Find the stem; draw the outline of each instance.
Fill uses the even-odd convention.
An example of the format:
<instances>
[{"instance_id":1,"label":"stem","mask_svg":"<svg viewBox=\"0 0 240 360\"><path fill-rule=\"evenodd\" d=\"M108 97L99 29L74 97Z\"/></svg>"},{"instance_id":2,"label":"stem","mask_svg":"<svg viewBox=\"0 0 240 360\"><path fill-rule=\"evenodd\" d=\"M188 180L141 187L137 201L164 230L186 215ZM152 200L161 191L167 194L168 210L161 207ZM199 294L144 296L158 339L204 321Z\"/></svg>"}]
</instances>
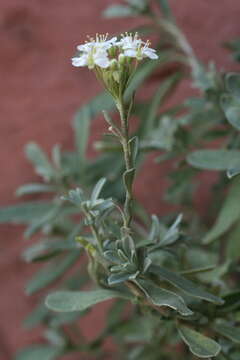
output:
<instances>
[{"instance_id":1,"label":"stem","mask_svg":"<svg viewBox=\"0 0 240 360\"><path fill-rule=\"evenodd\" d=\"M129 116L129 111L126 111L124 104L124 102L122 98L120 98L118 103L117 104L118 109L119 111L121 123L121 133L122 131L121 141L124 157L126 171L130 170L133 168L132 159L131 148L129 145L129 124L128 120ZM124 228L128 231L130 232L130 226L132 218L132 202L133 198L132 191L132 183L130 187L126 187L126 194L124 206Z\"/></svg>"}]
</instances>

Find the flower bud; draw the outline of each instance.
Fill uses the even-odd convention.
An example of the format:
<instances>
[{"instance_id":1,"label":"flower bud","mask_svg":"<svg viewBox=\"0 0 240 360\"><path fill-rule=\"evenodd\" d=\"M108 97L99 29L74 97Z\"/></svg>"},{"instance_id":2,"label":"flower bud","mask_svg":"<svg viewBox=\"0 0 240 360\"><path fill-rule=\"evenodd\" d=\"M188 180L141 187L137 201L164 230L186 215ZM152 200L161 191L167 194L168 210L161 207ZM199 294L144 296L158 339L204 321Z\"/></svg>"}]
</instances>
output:
<instances>
[{"instance_id":1,"label":"flower bud","mask_svg":"<svg viewBox=\"0 0 240 360\"><path fill-rule=\"evenodd\" d=\"M119 54L118 59L119 64L121 65L125 65L126 61L126 58L124 54Z\"/></svg>"}]
</instances>

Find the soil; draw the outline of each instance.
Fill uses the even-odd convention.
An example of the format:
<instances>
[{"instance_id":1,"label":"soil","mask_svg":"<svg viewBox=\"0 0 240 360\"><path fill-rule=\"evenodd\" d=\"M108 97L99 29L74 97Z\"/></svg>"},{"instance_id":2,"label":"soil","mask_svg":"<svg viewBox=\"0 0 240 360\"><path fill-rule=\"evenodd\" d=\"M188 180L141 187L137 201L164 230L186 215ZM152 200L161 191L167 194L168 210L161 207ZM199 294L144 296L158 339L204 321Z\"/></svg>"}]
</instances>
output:
<instances>
[{"instance_id":1,"label":"soil","mask_svg":"<svg viewBox=\"0 0 240 360\"><path fill-rule=\"evenodd\" d=\"M0 158L1 176L0 195L1 207L21 201L15 198L14 191L19 185L37 180L23 153L24 145L30 141L36 141L48 152L56 142L66 149L71 149L73 138L71 120L78 107L102 90L89 71L73 68L69 60L74 53L75 46L85 40L86 36L98 33L115 33L129 28L129 20L105 20L100 16L103 9L114 1L107 0L103 1L97 0L86 1L80 0L0 0L0 37L1 49L0 84L1 118L0 123L1 145ZM24 284L35 270L35 265L27 265L20 259L20 254L26 244L22 241L22 226L3 225L1 229L0 258L0 276L2 289L0 300L0 360L11 360L16 350L39 339L41 329L28 332L21 325L26 314L36 301L38 297L25 297ZM222 47L223 43L239 36L239 26L240 4L239 0L203 0L199 1L185 0L170 0L179 24L196 50L198 56L205 63L213 59L219 68L227 70L237 70L237 65L232 63L229 53ZM136 194L150 212L163 213L168 209L160 198L167 181L163 176L167 169L155 165L151 156L142 171L141 182L137 183ZM180 101L192 92L187 83L183 83L173 102ZM105 125L100 117L93 124L94 138L98 137ZM94 324L103 322L102 307L94 311ZM149 199L148 188L156 193L153 200ZM137 25L139 21L133 19L130 26ZM91 334L92 328L89 324L86 331Z\"/></svg>"}]
</instances>

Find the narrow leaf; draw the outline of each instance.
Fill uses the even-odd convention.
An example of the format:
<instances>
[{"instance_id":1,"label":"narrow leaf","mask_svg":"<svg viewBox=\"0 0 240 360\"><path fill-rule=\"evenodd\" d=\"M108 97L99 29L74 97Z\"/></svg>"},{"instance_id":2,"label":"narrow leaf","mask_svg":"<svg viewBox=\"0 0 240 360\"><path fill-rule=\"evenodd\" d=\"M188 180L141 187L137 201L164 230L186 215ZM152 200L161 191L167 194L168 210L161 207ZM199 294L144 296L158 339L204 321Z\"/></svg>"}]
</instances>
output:
<instances>
[{"instance_id":1,"label":"narrow leaf","mask_svg":"<svg viewBox=\"0 0 240 360\"><path fill-rule=\"evenodd\" d=\"M50 309L59 312L63 312L82 311L98 303L118 297L125 297L119 293L115 291L102 289L87 291L61 291L54 293L50 294L46 299L46 306Z\"/></svg>"},{"instance_id":2,"label":"narrow leaf","mask_svg":"<svg viewBox=\"0 0 240 360\"><path fill-rule=\"evenodd\" d=\"M169 3L169 1L167 0L158 0L158 3L162 12L164 16L168 18L172 18L172 14L171 9Z\"/></svg>"},{"instance_id":3,"label":"narrow leaf","mask_svg":"<svg viewBox=\"0 0 240 360\"><path fill-rule=\"evenodd\" d=\"M55 175L55 171L52 166L47 156L39 146L35 143L30 143L26 146L25 150L27 158L32 162L35 167L37 174L43 177L46 181L50 181Z\"/></svg>"},{"instance_id":4,"label":"narrow leaf","mask_svg":"<svg viewBox=\"0 0 240 360\"><path fill-rule=\"evenodd\" d=\"M149 271L156 275L161 279L163 279L168 282L175 286L184 292L193 297L200 298L204 300L218 304L223 304L223 300L220 298L214 295L207 292L191 281L165 268L159 266L153 265L151 265Z\"/></svg>"},{"instance_id":5,"label":"narrow leaf","mask_svg":"<svg viewBox=\"0 0 240 360\"><path fill-rule=\"evenodd\" d=\"M221 150L199 150L194 152L187 156L187 162L191 165L198 168L202 169L211 170L226 170L234 168L240 168L240 151L236 150L225 150L219 149Z\"/></svg>"},{"instance_id":6,"label":"narrow leaf","mask_svg":"<svg viewBox=\"0 0 240 360\"><path fill-rule=\"evenodd\" d=\"M221 348L219 344L210 338L207 337L185 326L179 326L178 329L180 335L182 339L188 346L191 352L195 355L201 358L208 358L217 356L221 350Z\"/></svg>"},{"instance_id":7,"label":"narrow leaf","mask_svg":"<svg viewBox=\"0 0 240 360\"><path fill-rule=\"evenodd\" d=\"M224 337L225 337L236 343L240 344L240 328L236 326L229 325L227 322L221 321L216 324L215 323L214 329L215 331Z\"/></svg>"},{"instance_id":8,"label":"narrow leaf","mask_svg":"<svg viewBox=\"0 0 240 360\"><path fill-rule=\"evenodd\" d=\"M89 133L89 129L91 117L91 112L89 107L85 106L82 110L82 111L77 113L74 119L73 125L75 132L75 138L77 150L80 166L83 166L85 162L86 154L86 150L88 141Z\"/></svg>"},{"instance_id":9,"label":"narrow leaf","mask_svg":"<svg viewBox=\"0 0 240 360\"><path fill-rule=\"evenodd\" d=\"M175 310L181 314L181 315L186 316L192 315L193 313L186 305L182 297L168 290L159 287L155 285L148 281L140 280L138 278L137 283L140 283L141 287L143 287L148 296L153 304L159 306L164 306L169 307Z\"/></svg>"},{"instance_id":10,"label":"narrow leaf","mask_svg":"<svg viewBox=\"0 0 240 360\"><path fill-rule=\"evenodd\" d=\"M229 191L221 209L217 219L214 225L210 231L206 235L203 239L203 244L208 244L215 240L229 230L232 225L240 218L240 183L237 177Z\"/></svg>"},{"instance_id":11,"label":"narrow leaf","mask_svg":"<svg viewBox=\"0 0 240 360\"><path fill-rule=\"evenodd\" d=\"M43 345L35 345L29 346L29 347L22 350L16 355L15 360L53 360L57 359L60 355L61 351L61 349L57 348L56 347L42 344Z\"/></svg>"},{"instance_id":12,"label":"narrow leaf","mask_svg":"<svg viewBox=\"0 0 240 360\"><path fill-rule=\"evenodd\" d=\"M52 202L36 201L36 202L32 202L22 203L16 205L4 207L0 208L0 223L8 223L27 224L43 216L49 209L53 207Z\"/></svg>"},{"instance_id":13,"label":"narrow leaf","mask_svg":"<svg viewBox=\"0 0 240 360\"><path fill-rule=\"evenodd\" d=\"M130 191L131 191L131 187L134 179L135 172L135 168L132 168L132 169L125 171L123 175L124 184L127 190Z\"/></svg>"},{"instance_id":14,"label":"narrow leaf","mask_svg":"<svg viewBox=\"0 0 240 360\"><path fill-rule=\"evenodd\" d=\"M128 6L118 4L120 5L113 5L107 8L103 13L104 17L109 18L122 17L137 16L138 14L138 12L132 8Z\"/></svg>"},{"instance_id":15,"label":"narrow leaf","mask_svg":"<svg viewBox=\"0 0 240 360\"><path fill-rule=\"evenodd\" d=\"M18 196L28 195L38 193L52 192L56 191L56 187L52 185L43 184L39 183L34 183L30 184L26 184L21 186L17 189L16 194Z\"/></svg>"},{"instance_id":16,"label":"narrow leaf","mask_svg":"<svg viewBox=\"0 0 240 360\"><path fill-rule=\"evenodd\" d=\"M41 269L33 278L28 284L26 290L27 294L32 294L44 288L50 284L55 281L60 277L78 260L80 255L80 251L73 251L68 254L64 259L60 259L60 261L58 262L51 263L51 264Z\"/></svg>"},{"instance_id":17,"label":"narrow leaf","mask_svg":"<svg viewBox=\"0 0 240 360\"><path fill-rule=\"evenodd\" d=\"M98 198L101 191L103 187L106 182L106 178L101 178L97 183L94 188L92 192L91 198L91 202L94 203Z\"/></svg>"}]
</instances>

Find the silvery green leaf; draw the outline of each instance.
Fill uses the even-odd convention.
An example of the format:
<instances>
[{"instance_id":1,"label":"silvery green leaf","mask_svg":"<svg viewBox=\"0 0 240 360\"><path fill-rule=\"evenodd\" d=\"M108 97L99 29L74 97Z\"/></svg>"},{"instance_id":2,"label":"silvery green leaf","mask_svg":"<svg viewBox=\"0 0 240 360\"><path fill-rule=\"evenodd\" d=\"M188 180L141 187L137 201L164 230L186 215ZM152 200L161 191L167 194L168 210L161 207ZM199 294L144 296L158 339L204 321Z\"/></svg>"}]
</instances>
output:
<instances>
[{"instance_id":1,"label":"silvery green leaf","mask_svg":"<svg viewBox=\"0 0 240 360\"><path fill-rule=\"evenodd\" d=\"M149 236L148 236L150 243L154 242L158 242L157 241L159 237L160 231L160 223L158 217L156 215L152 215L151 218L152 218L152 222Z\"/></svg>"},{"instance_id":2,"label":"silvery green leaf","mask_svg":"<svg viewBox=\"0 0 240 360\"><path fill-rule=\"evenodd\" d=\"M75 141L77 150L78 158L78 166L81 172L83 167L85 166L86 158L86 152L89 134L90 123L92 114L91 113L90 102L89 106L87 105L83 106L74 118L73 124L75 135Z\"/></svg>"},{"instance_id":3,"label":"silvery green leaf","mask_svg":"<svg viewBox=\"0 0 240 360\"><path fill-rule=\"evenodd\" d=\"M146 61L146 62L139 65L138 70L134 75L131 80L127 89L125 93L125 97L126 99L130 99L135 90L151 75L153 71L161 65L162 65L168 62L170 57L174 54L173 53L172 51L167 50L161 52L161 56L157 60L151 61Z\"/></svg>"},{"instance_id":4,"label":"silvery green leaf","mask_svg":"<svg viewBox=\"0 0 240 360\"><path fill-rule=\"evenodd\" d=\"M69 253L65 258L61 258L60 261L54 262L42 268L41 269L40 271L36 273L32 279L28 282L26 289L27 294L32 294L44 288L50 284L55 281L60 277L78 260L80 255L80 251L78 250L79 251L74 251Z\"/></svg>"},{"instance_id":5,"label":"silvery green leaf","mask_svg":"<svg viewBox=\"0 0 240 360\"><path fill-rule=\"evenodd\" d=\"M140 11L144 11L147 6L147 1L145 0L125 0L128 4L134 8L138 9Z\"/></svg>"},{"instance_id":6,"label":"silvery green leaf","mask_svg":"<svg viewBox=\"0 0 240 360\"><path fill-rule=\"evenodd\" d=\"M57 144L53 147L52 152L52 160L54 164L58 170L61 169L62 165L62 159L61 148L59 144Z\"/></svg>"},{"instance_id":7,"label":"silvery green leaf","mask_svg":"<svg viewBox=\"0 0 240 360\"><path fill-rule=\"evenodd\" d=\"M128 296L123 293L111 290L101 289L86 291L59 291L51 294L47 296L46 301L46 306L53 311L62 312L82 311L99 303L108 300L115 298L128 298Z\"/></svg>"},{"instance_id":8,"label":"silvery green leaf","mask_svg":"<svg viewBox=\"0 0 240 360\"><path fill-rule=\"evenodd\" d=\"M62 200L66 200L69 201L78 206L81 205L84 199L83 198L83 191L79 188L78 188L74 190L70 190L67 196L62 196Z\"/></svg>"},{"instance_id":9,"label":"silvery green leaf","mask_svg":"<svg viewBox=\"0 0 240 360\"><path fill-rule=\"evenodd\" d=\"M134 136L134 137L130 139L128 143L131 149L132 159L132 164L135 166L136 159L138 154L139 145L139 141L137 136Z\"/></svg>"},{"instance_id":10,"label":"silvery green leaf","mask_svg":"<svg viewBox=\"0 0 240 360\"><path fill-rule=\"evenodd\" d=\"M179 214L175 221L167 231L164 237L160 240L159 245L164 246L170 245L176 241L178 239L179 235L179 226L182 220L182 214Z\"/></svg>"},{"instance_id":11,"label":"silvery green leaf","mask_svg":"<svg viewBox=\"0 0 240 360\"><path fill-rule=\"evenodd\" d=\"M157 0L161 10L164 16L168 18L171 18L172 16L171 7L170 9L169 1L167 0Z\"/></svg>"},{"instance_id":12,"label":"silvery green leaf","mask_svg":"<svg viewBox=\"0 0 240 360\"><path fill-rule=\"evenodd\" d=\"M227 338L235 343L240 344L240 327L235 325L229 324L225 321L219 320L213 327L213 329L219 334Z\"/></svg>"},{"instance_id":13,"label":"silvery green leaf","mask_svg":"<svg viewBox=\"0 0 240 360\"><path fill-rule=\"evenodd\" d=\"M233 94L234 96L239 97L240 97L240 74L238 73L228 73L226 76L226 84L227 90Z\"/></svg>"},{"instance_id":14,"label":"silvery green leaf","mask_svg":"<svg viewBox=\"0 0 240 360\"><path fill-rule=\"evenodd\" d=\"M129 6L118 4L120 5L113 5L108 7L103 13L104 17L109 18L122 17L137 16L138 14L138 12L135 8L135 10Z\"/></svg>"},{"instance_id":15,"label":"silvery green leaf","mask_svg":"<svg viewBox=\"0 0 240 360\"><path fill-rule=\"evenodd\" d=\"M131 257L132 251L135 251L135 245L133 240L131 236L125 236L121 241L121 243L118 243L122 245L122 248L125 253L129 259Z\"/></svg>"},{"instance_id":16,"label":"silvery green leaf","mask_svg":"<svg viewBox=\"0 0 240 360\"><path fill-rule=\"evenodd\" d=\"M35 167L37 174L41 176L47 181L49 181L55 177L55 171L52 166L48 159L46 154L43 151L37 144L33 143L29 143L28 145L27 143L26 150L25 148L27 158L32 162Z\"/></svg>"},{"instance_id":17,"label":"silvery green leaf","mask_svg":"<svg viewBox=\"0 0 240 360\"><path fill-rule=\"evenodd\" d=\"M235 168L227 170L227 175L229 179L233 178L235 176L240 174L240 166L239 168Z\"/></svg>"},{"instance_id":18,"label":"silvery green leaf","mask_svg":"<svg viewBox=\"0 0 240 360\"><path fill-rule=\"evenodd\" d=\"M91 195L91 202L94 203L98 198L101 191L103 187L106 182L106 178L101 178L94 187Z\"/></svg>"},{"instance_id":19,"label":"silvery green leaf","mask_svg":"<svg viewBox=\"0 0 240 360\"><path fill-rule=\"evenodd\" d=\"M117 253L119 257L122 261L122 262L126 261L125 262L129 260L127 256L125 254L120 248L119 250L118 248Z\"/></svg>"},{"instance_id":20,"label":"silvery green leaf","mask_svg":"<svg viewBox=\"0 0 240 360\"><path fill-rule=\"evenodd\" d=\"M56 191L56 187L52 185L45 184L39 183L31 183L20 186L17 190L16 193L17 197L18 196L28 195L38 193L52 192Z\"/></svg>"},{"instance_id":21,"label":"silvery green leaf","mask_svg":"<svg viewBox=\"0 0 240 360\"><path fill-rule=\"evenodd\" d=\"M207 337L185 326L179 325L178 330L180 335L182 339L188 346L191 352L195 355L201 358L209 358L217 356L219 354L221 350L221 346L216 342L210 338Z\"/></svg>"},{"instance_id":22,"label":"silvery green leaf","mask_svg":"<svg viewBox=\"0 0 240 360\"><path fill-rule=\"evenodd\" d=\"M168 282L175 286L184 292L193 297L200 298L207 301L221 305L225 302L222 299L212 294L207 292L191 281L165 268L159 266L153 265L151 265L148 271L156 275L161 279L163 279Z\"/></svg>"},{"instance_id":23,"label":"silvery green leaf","mask_svg":"<svg viewBox=\"0 0 240 360\"><path fill-rule=\"evenodd\" d=\"M113 263L119 264L119 266L122 262L119 258L118 253L114 250L108 250L103 253L103 254L105 258L109 261Z\"/></svg>"},{"instance_id":24,"label":"silvery green leaf","mask_svg":"<svg viewBox=\"0 0 240 360\"><path fill-rule=\"evenodd\" d=\"M48 226L52 224L60 214L62 206L61 203L57 203L47 211L46 212L43 216L33 221L27 228L24 233L24 236L25 238L29 238L38 231L42 228L47 225Z\"/></svg>"},{"instance_id":25,"label":"silvery green leaf","mask_svg":"<svg viewBox=\"0 0 240 360\"><path fill-rule=\"evenodd\" d=\"M217 239L229 230L240 217L240 205L239 196L240 186L240 182L237 177L232 183L232 185L229 190L218 216L213 226L203 239L203 244L208 244Z\"/></svg>"},{"instance_id":26,"label":"silvery green leaf","mask_svg":"<svg viewBox=\"0 0 240 360\"><path fill-rule=\"evenodd\" d=\"M240 130L240 98L238 99L237 99L233 96L229 94L223 94L221 98L221 105L225 113L225 115L228 121L235 129Z\"/></svg>"},{"instance_id":27,"label":"silvery green leaf","mask_svg":"<svg viewBox=\"0 0 240 360\"><path fill-rule=\"evenodd\" d=\"M62 351L58 347L42 344L38 345L33 345L26 348L17 353L15 360L54 360L58 358L61 354Z\"/></svg>"},{"instance_id":28,"label":"silvery green leaf","mask_svg":"<svg viewBox=\"0 0 240 360\"><path fill-rule=\"evenodd\" d=\"M186 305L182 297L168 290L159 287L153 284L152 282L145 280L138 279L135 283L139 283L153 304L159 306L164 306L169 307L175 310L181 314L181 315L186 316L192 315L193 313Z\"/></svg>"},{"instance_id":29,"label":"silvery green leaf","mask_svg":"<svg viewBox=\"0 0 240 360\"><path fill-rule=\"evenodd\" d=\"M123 175L123 178L124 184L128 192L132 191L131 190L132 184L134 179L135 171L137 169L133 168L132 169L126 170Z\"/></svg>"},{"instance_id":30,"label":"silvery green leaf","mask_svg":"<svg viewBox=\"0 0 240 360\"><path fill-rule=\"evenodd\" d=\"M211 170L227 170L236 168L240 168L240 151L236 150L226 150L222 149L216 150L210 150L204 149L206 150L199 150L194 152L187 156L187 162L191 165L198 168L202 169Z\"/></svg>"},{"instance_id":31,"label":"silvery green leaf","mask_svg":"<svg viewBox=\"0 0 240 360\"><path fill-rule=\"evenodd\" d=\"M54 206L52 202L42 201L37 201L35 202L29 202L0 208L0 223L11 223L24 224L28 224L42 216Z\"/></svg>"},{"instance_id":32,"label":"silvery green leaf","mask_svg":"<svg viewBox=\"0 0 240 360\"><path fill-rule=\"evenodd\" d=\"M111 274L108 278L108 283L109 285L113 285L118 284L124 282L128 280L132 280L136 278L139 273L139 272L134 273L132 274L123 272L121 273L117 273Z\"/></svg>"}]
</instances>

